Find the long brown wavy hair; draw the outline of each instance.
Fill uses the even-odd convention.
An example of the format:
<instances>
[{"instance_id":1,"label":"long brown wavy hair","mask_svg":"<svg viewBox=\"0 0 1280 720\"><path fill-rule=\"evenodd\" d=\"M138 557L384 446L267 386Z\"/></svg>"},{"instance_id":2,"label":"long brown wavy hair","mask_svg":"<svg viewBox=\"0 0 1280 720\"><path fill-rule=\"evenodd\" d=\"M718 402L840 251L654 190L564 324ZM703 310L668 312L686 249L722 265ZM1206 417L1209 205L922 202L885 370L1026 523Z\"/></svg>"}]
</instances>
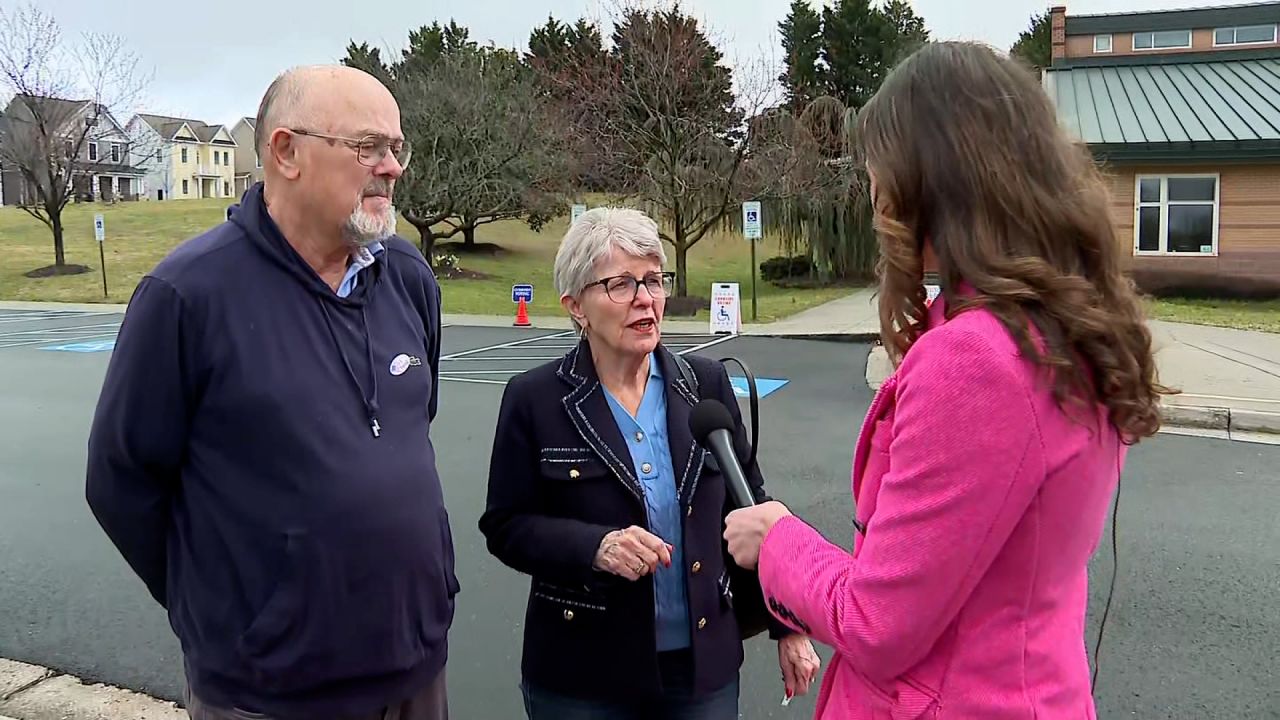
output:
<instances>
[{"instance_id":1,"label":"long brown wavy hair","mask_svg":"<svg viewBox=\"0 0 1280 720\"><path fill-rule=\"evenodd\" d=\"M1159 384L1143 304L1121 265L1120 245L1109 216L1109 197L1102 177L1086 149L1070 140L1058 123L1052 104L1030 69L977 43L929 43L895 68L859 115L855 139L874 184L875 227L879 242L879 308L882 340L896 364L925 330L924 247L927 241L934 251L949 315L982 306L998 317L1024 353L1048 372L1058 404L1066 409L1101 403L1127 443L1156 434L1161 424L1159 396L1171 391ZM973 289L972 295L956 292L963 282ZM1041 335L1038 348L1031 326Z\"/></svg>"}]
</instances>

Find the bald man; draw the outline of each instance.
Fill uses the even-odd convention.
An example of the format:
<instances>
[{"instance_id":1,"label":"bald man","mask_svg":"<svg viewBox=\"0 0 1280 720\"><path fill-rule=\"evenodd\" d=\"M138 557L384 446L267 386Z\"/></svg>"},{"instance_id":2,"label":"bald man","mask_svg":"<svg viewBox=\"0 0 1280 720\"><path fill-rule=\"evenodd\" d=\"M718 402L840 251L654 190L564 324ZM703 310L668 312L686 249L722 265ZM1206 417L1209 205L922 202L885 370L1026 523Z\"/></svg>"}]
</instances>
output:
<instances>
[{"instance_id":1,"label":"bald man","mask_svg":"<svg viewBox=\"0 0 1280 720\"><path fill-rule=\"evenodd\" d=\"M181 245L140 282L130 303L102 389L88 444L87 500L107 535L167 614L184 650L190 715L197 720L235 718L432 720L447 717L444 670L457 586L450 529L428 430L436 413L440 346L440 289L428 265L413 245L396 235L392 192L410 156L395 99L376 79L345 67L308 67L285 72L266 91L257 117L257 142L266 180L250 189L225 223Z\"/></svg>"}]
</instances>

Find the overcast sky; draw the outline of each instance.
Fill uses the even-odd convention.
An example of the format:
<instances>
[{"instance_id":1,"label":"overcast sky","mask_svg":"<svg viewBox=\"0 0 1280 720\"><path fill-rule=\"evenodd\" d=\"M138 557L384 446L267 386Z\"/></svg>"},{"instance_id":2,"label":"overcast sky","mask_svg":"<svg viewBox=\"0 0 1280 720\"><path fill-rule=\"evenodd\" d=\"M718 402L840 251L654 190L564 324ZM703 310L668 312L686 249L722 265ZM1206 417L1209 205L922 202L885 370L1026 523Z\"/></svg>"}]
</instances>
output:
<instances>
[{"instance_id":1,"label":"overcast sky","mask_svg":"<svg viewBox=\"0 0 1280 720\"><path fill-rule=\"evenodd\" d=\"M262 93L276 73L292 65L337 61L350 40L399 49L411 28L450 18L470 28L473 39L524 49L530 29L545 22L549 13L564 21L582 16L607 17L608 0L382 0L378 2L350 2L346 0L309 0L303 4L261 0L221 0L216 3L176 3L171 0L130 0L126 3L110 3L99 0L36 0L36 4L55 14L69 40L82 31L93 30L124 36L155 76L147 91L146 111L197 118L212 123L230 123L244 115L254 115ZM1048 5L1036 0L912 0L934 38L980 40L1006 50L1028 24L1028 18ZM683 0L681 6L705 22L730 61L765 55L778 58L776 25L786 14L790 0ZM1243 4L1243 0L1066 0L1069 14L1176 8L1192 5Z\"/></svg>"}]
</instances>

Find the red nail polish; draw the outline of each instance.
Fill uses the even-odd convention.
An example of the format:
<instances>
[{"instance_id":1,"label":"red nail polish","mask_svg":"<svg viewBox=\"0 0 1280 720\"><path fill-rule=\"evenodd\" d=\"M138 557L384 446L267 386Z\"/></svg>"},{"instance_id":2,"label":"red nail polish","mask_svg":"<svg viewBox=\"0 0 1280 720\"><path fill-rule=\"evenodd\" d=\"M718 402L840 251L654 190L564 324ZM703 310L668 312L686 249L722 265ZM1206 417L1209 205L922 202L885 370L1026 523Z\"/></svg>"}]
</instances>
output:
<instances>
[{"instance_id":1,"label":"red nail polish","mask_svg":"<svg viewBox=\"0 0 1280 720\"><path fill-rule=\"evenodd\" d=\"M792 690L787 688L786 692L786 696L789 700L790 699L792 698L794 694Z\"/></svg>"}]
</instances>

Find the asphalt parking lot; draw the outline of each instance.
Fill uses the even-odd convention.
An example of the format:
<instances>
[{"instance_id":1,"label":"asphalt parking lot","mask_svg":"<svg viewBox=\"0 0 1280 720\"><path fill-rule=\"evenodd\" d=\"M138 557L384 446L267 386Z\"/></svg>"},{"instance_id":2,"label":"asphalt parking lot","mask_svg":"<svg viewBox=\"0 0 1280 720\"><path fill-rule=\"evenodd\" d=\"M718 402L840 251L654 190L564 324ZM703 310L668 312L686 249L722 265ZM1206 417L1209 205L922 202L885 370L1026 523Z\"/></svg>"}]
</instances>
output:
<instances>
[{"instance_id":1,"label":"asphalt parking lot","mask_svg":"<svg viewBox=\"0 0 1280 720\"><path fill-rule=\"evenodd\" d=\"M1120 504L1120 573L1107 630L1097 694L1100 718L1280 718L1280 671L1273 659L1280 644L1280 560L1280 525L1274 521L1280 502L1280 448L1191 437L1162 436L1135 449L1126 472ZM164 617L104 538L83 501L84 442L120 315L0 311L0 587L0 654L176 700L182 688L180 652ZM448 674L454 715L465 720L522 717L517 686L526 580L489 557L476 524L483 505L493 427L504 383L515 373L561 356L573 342L572 334L548 330L454 326L444 329L440 412L432 431L453 524L461 585ZM863 382L866 345L783 339L688 335L665 338L675 351L742 358L771 391L762 399L761 459L771 492L835 541L848 546L852 530L848 471L853 441L872 395ZM743 678L743 718L806 718L812 715L812 697L780 708L782 689L771 644L753 640ZM1087 640L1091 651L1112 568L1109 534L1095 559Z\"/></svg>"}]
</instances>

